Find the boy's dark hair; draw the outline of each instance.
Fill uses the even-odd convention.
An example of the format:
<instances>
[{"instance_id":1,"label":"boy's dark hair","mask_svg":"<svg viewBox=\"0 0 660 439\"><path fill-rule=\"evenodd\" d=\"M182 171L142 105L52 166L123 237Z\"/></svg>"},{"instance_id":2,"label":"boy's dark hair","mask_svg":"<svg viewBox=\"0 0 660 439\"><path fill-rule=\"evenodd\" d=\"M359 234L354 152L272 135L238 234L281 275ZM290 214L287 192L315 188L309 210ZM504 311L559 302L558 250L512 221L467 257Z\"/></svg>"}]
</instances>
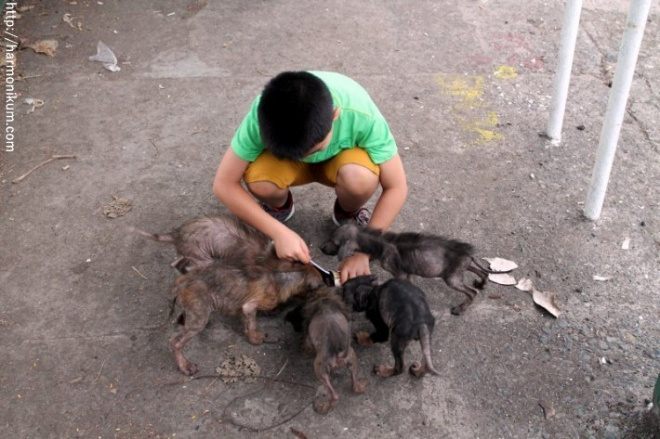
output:
<instances>
[{"instance_id":1,"label":"boy's dark hair","mask_svg":"<svg viewBox=\"0 0 660 439\"><path fill-rule=\"evenodd\" d=\"M277 158L297 160L303 158L313 147L324 139L330 131L333 121L333 104L332 97L328 88L322 80L308 72L283 72L271 79L264 88L258 108L258 120L262 138L266 148Z\"/></svg>"}]
</instances>

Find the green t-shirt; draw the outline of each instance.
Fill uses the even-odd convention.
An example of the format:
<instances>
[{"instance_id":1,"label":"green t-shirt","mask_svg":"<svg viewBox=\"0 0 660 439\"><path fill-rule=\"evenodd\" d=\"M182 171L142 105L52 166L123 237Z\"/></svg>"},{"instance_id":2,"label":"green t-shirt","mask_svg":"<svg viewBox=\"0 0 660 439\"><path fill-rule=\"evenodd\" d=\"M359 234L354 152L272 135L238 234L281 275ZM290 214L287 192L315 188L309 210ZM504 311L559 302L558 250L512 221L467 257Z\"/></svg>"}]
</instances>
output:
<instances>
[{"instance_id":1,"label":"green t-shirt","mask_svg":"<svg viewBox=\"0 0 660 439\"><path fill-rule=\"evenodd\" d=\"M327 160L338 154L341 150L348 149L358 146L366 150L374 164L381 164L391 159L397 153L397 146L386 121L365 89L352 79L338 73L328 72L310 72L321 79L329 89L333 100L334 108L340 107L339 117L334 121L332 138L327 148L302 159L303 162L316 163ZM241 158L250 162L254 161L265 148L260 133L257 111L261 96L257 96L251 108L234 135L231 146L236 154Z\"/></svg>"}]
</instances>

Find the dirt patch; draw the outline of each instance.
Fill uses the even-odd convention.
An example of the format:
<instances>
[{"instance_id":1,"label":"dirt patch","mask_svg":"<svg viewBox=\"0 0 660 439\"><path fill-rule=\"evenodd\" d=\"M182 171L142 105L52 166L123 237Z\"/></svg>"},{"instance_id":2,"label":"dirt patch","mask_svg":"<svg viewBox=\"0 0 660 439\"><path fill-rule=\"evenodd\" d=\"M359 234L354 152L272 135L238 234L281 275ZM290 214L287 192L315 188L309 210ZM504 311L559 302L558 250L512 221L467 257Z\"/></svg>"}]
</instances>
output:
<instances>
[{"instance_id":1,"label":"dirt patch","mask_svg":"<svg viewBox=\"0 0 660 439\"><path fill-rule=\"evenodd\" d=\"M255 361L255 360L244 354L231 354L215 371L221 378L224 384L228 384L236 382L238 378L245 378L245 383L252 383L256 382L256 378L253 378L261 374L261 368Z\"/></svg>"},{"instance_id":2,"label":"dirt patch","mask_svg":"<svg viewBox=\"0 0 660 439\"><path fill-rule=\"evenodd\" d=\"M106 217L114 219L123 216L132 210L132 203L130 200L117 196L113 195L113 200L111 203L107 204L102 207L102 212Z\"/></svg>"}]
</instances>

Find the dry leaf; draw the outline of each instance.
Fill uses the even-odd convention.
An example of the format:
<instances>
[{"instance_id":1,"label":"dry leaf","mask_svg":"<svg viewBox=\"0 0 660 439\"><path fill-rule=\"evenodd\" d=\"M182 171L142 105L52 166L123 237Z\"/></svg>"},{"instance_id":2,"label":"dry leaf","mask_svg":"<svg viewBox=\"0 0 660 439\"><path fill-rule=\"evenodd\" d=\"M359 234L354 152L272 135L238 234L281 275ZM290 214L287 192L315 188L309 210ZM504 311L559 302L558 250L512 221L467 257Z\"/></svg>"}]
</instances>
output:
<instances>
[{"instance_id":1,"label":"dry leaf","mask_svg":"<svg viewBox=\"0 0 660 439\"><path fill-rule=\"evenodd\" d=\"M562 312L556 304L555 301L555 297L553 293L546 293L538 291L533 285L531 280L527 278L523 278L516 284L516 288L522 291L529 292L531 293L534 303L539 306L545 309L555 317L558 317Z\"/></svg>"},{"instance_id":2,"label":"dry leaf","mask_svg":"<svg viewBox=\"0 0 660 439\"><path fill-rule=\"evenodd\" d=\"M124 215L132 209L132 203L130 200L126 199L113 195L113 201L109 204L102 207L103 214L107 217L112 219L120 217Z\"/></svg>"},{"instance_id":3,"label":"dry leaf","mask_svg":"<svg viewBox=\"0 0 660 439\"><path fill-rule=\"evenodd\" d=\"M557 306L555 302L555 298L553 293L544 293L534 289L532 295L533 301L538 305L545 309L556 318L561 314L561 310Z\"/></svg>"},{"instance_id":4,"label":"dry leaf","mask_svg":"<svg viewBox=\"0 0 660 439\"><path fill-rule=\"evenodd\" d=\"M105 63L102 65L108 70L112 72L118 72L122 69L117 65L115 64Z\"/></svg>"},{"instance_id":5,"label":"dry leaf","mask_svg":"<svg viewBox=\"0 0 660 439\"><path fill-rule=\"evenodd\" d=\"M302 431L298 430L293 427L291 427L291 431L294 436L299 439L307 439L307 437Z\"/></svg>"},{"instance_id":6,"label":"dry leaf","mask_svg":"<svg viewBox=\"0 0 660 439\"><path fill-rule=\"evenodd\" d=\"M42 40L30 45L25 46L33 49L37 53L43 53L48 56L53 57L58 47L58 41L54 40Z\"/></svg>"},{"instance_id":7,"label":"dry leaf","mask_svg":"<svg viewBox=\"0 0 660 439\"><path fill-rule=\"evenodd\" d=\"M35 109L42 107L44 105L44 101L40 99L31 98L27 98L24 100L25 104L31 105L31 108L27 111L27 115L35 111Z\"/></svg>"},{"instance_id":8,"label":"dry leaf","mask_svg":"<svg viewBox=\"0 0 660 439\"><path fill-rule=\"evenodd\" d=\"M488 279L492 282L503 285L516 285L516 281L514 277L508 274L504 273L500 274L490 274L488 275Z\"/></svg>"},{"instance_id":9,"label":"dry leaf","mask_svg":"<svg viewBox=\"0 0 660 439\"><path fill-rule=\"evenodd\" d=\"M542 400L539 404L543 410L544 414L546 420L551 418L552 417L556 414L556 412L552 404L547 403L543 401Z\"/></svg>"},{"instance_id":10,"label":"dry leaf","mask_svg":"<svg viewBox=\"0 0 660 439\"><path fill-rule=\"evenodd\" d=\"M522 291L529 292L533 290L534 288L531 279L527 278L523 278L516 284L516 288Z\"/></svg>"},{"instance_id":11,"label":"dry leaf","mask_svg":"<svg viewBox=\"0 0 660 439\"><path fill-rule=\"evenodd\" d=\"M63 16L63 21L65 22L71 27L78 30L82 30L82 26L81 22L78 22L77 25L74 25L73 20L70 13L65 13Z\"/></svg>"},{"instance_id":12,"label":"dry leaf","mask_svg":"<svg viewBox=\"0 0 660 439\"><path fill-rule=\"evenodd\" d=\"M490 269L494 271L507 272L511 271L518 267L518 266L515 262L497 257L495 258L483 258L490 263Z\"/></svg>"},{"instance_id":13,"label":"dry leaf","mask_svg":"<svg viewBox=\"0 0 660 439\"><path fill-rule=\"evenodd\" d=\"M63 21L71 26L71 27L75 28L75 26L72 21L72 18L70 13L65 13L63 16Z\"/></svg>"}]
</instances>

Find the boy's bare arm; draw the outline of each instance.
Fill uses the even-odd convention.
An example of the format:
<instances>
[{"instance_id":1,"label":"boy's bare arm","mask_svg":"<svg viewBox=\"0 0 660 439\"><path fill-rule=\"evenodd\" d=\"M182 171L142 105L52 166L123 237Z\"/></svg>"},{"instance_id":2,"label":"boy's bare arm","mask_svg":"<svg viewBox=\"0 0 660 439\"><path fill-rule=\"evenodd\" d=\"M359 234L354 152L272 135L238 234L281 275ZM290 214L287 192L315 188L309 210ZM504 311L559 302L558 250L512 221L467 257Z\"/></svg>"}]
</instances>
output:
<instances>
[{"instance_id":1,"label":"boy's bare arm","mask_svg":"<svg viewBox=\"0 0 660 439\"><path fill-rule=\"evenodd\" d=\"M216 197L234 214L239 218L269 236L274 242L278 257L283 259L296 260L308 264L310 257L307 245L297 234L264 211L240 183L249 163L236 155L230 146L223 157L217 170L213 184L213 191Z\"/></svg>"},{"instance_id":2,"label":"boy's bare arm","mask_svg":"<svg viewBox=\"0 0 660 439\"><path fill-rule=\"evenodd\" d=\"M403 166L400 156L397 153L393 158L384 163L380 164L380 183L382 187L382 193L375 206L373 212L369 225L371 227L387 230L394 221L406 200L408 190L405 172Z\"/></svg>"},{"instance_id":3,"label":"boy's bare arm","mask_svg":"<svg viewBox=\"0 0 660 439\"><path fill-rule=\"evenodd\" d=\"M381 195L375 206L369 225L371 227L378 228L384 230L388 229L398 214L405 201L407 194L407 184L404 169L399 154L388 161L380 165L380 182L383 190ZM340 265L340 278L342 283L353 277L370 274L369 260L369 256L363 253L356 252L355 255L345 259Z\"/></svg>"}]
</instances>

